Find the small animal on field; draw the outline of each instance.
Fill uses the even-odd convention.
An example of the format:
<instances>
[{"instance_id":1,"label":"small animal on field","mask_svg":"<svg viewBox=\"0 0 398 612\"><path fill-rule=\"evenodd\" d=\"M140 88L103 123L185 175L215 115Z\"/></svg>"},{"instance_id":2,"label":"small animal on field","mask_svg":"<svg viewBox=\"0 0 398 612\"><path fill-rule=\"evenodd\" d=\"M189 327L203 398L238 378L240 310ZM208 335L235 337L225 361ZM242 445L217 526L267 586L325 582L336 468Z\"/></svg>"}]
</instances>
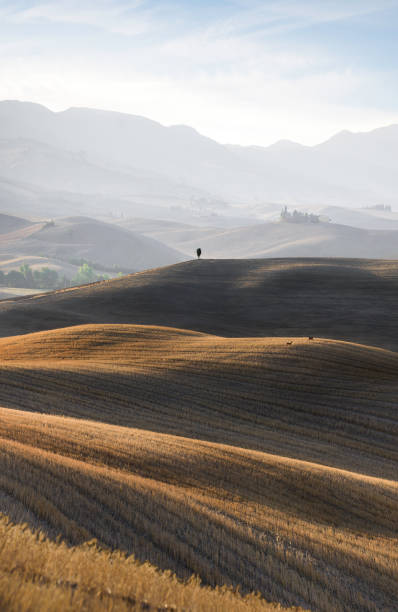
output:
<instances>
[{"instance_id":1,"label":"small animal on field","mask_svg":"<svg viewBox=\"0 0 398 612\"><path fill-rule=\"evenodd\" d=\"M286 345L287 343L287 345L291 345L294 343L291 341L287 341Z\"/></svg>"}]
</instances>

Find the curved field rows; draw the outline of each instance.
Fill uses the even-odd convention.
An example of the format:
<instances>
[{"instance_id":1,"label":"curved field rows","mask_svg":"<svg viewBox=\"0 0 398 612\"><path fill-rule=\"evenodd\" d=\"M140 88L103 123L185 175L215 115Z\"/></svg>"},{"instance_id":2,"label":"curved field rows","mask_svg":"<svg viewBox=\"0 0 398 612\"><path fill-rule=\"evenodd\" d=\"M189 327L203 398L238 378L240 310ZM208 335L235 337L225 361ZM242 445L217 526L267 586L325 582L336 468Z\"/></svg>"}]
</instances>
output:
<instances>
[{"instance_id":1,"label":"curved field rows","mask_svg":"<svg viewBox=\"0 0 398 612\"><path fill-rule=\"evenodd\" d=\"M180 435L274 453L386 478L396 478L398 457L397 433L398 429L398 355L388 351L346 343L317 339L228 339L192 332L166 328L137 326L93 325L56 330L0 340L0 406L80 418Z\"/></svg>"},{"instance_id":2,"label":"curved field rows","mask_svg":"<svg viewBox=\"0 0 398 612\"><path fill-rule=\"evenodd\" d=\"M214 610L221 612L277 611L282 609L278 604L269 604L255 595L241 596L234 590L224 587L214 589L202 586L198 578L191 578L188 583L183 583L169 572L161 572L148 563L142 564L120 553L103 550L93 541L78 547L69 548L65 543L57 544L31 532L25 526L13 525L7 518L0 515L0 606L2 611L26 611L39 610L43 612L74 612L79 609L88 612L129 612L133 611L166 612L178 610L191 610L199 612Z\"/></svg>"},{"instance_id":3,"label":"curved field rows","mask_svg":"<svg viewBox=\"0 0 398 612\"><path fill-rule=\"evenodd\" d=\"M46 541L47 558L64 558L65 572L60 568L62 593L66 583L79 609L90 595L83 560L71 581L72 555L94 554L108 568L110 554L78 548L95 538L105 548L122 551L185 580L194 573L212 588L226 584L248 593L258 591L267 601L314 610L363 611L393 610L398 598L398 469L397 354L388 351L330 340L226 338L169 328L122 325L89 325L2 339L0 345L0 509L16 523L27 522L31 529L40 529L52 540L60 533L72 549ZM38 583L60 592L48 563L38 579L29 582L28 559L21 561L25 579L13 570L16 587L33 593ZM132 609L142 599L128 581L117 584L118 602ZM197 602L191 592L186 609L203 609L200 597L238 597L230 593L197 589ZM253 609L266 603L251 598L249 605L239 598L232 604L218 600L207 609ZM5 593L1 580L10 571L5 549L0 554L0 593ZM100 603L112 610L116 602L101 591ZM120 561L123 573L131 571L129 561ZM182 599L174 599L178 609L183 608Z\"/></svg>"},{"instance_id":4,"label":"curved field rows","mask_svg":"<svg viewBox=\"0 0 398 612\"><path fill-rule=\"evenodd\" d=\"M197 573L206 584L241 586L244 592L258 591L270 601L322 610L391 610L398 597L398 553L396 545L396 526L398 522L398 483L258 452L171 436L65 418L39 415L3 409L1 414L0 487L17 504L22 502L38 520L42 529L61 533L70 544L78 545L96 538L103 546L132 553L141 561L148 560L159 568L170 569L183 579Z\"/></svg>"}]
</instances>

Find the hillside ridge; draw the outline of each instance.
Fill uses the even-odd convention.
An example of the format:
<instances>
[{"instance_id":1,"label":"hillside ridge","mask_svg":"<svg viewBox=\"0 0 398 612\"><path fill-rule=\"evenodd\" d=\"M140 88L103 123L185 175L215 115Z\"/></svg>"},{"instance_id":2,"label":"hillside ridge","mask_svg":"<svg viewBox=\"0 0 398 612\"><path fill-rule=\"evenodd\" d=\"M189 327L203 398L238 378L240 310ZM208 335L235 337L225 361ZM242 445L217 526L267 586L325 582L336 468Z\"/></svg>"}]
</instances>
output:
<instances>
[{"instance_id":1,"label":"hillside ridge","mask_svg":"<svg viewBox=\"0 0 398 612\"><path fill-rule=\"evenodd\" d=\"M398 289L398 261L319 258L231 260L196 260L145 271L109 281L51 293L0 302L0 337L89 323L104 323L156 325L188 329L222 336L259 337L314 336L356 342L394 350L398 349L398 313L396 307L396 297Z\"/></svg>"},{"instance_id":2,"label":"hillside ridge","mask_svg":"<svg viewBox=\"0 0 398 612\"><path fill-rule=\"evenodd\" d=\"M391 478L395 469L390 461L398 461L398 455L393 446L398 370L398 354L383 349L319 338L230 338L158 326L124 325L82 325L0 339L0 405L50 414L67 416L179 435L281 454L355 471ZM336 389L344 406L335 400ZM334 452L338 434L339 453ZM349 439L355 430L355 444Z\"/></svg>"}]
</instances>

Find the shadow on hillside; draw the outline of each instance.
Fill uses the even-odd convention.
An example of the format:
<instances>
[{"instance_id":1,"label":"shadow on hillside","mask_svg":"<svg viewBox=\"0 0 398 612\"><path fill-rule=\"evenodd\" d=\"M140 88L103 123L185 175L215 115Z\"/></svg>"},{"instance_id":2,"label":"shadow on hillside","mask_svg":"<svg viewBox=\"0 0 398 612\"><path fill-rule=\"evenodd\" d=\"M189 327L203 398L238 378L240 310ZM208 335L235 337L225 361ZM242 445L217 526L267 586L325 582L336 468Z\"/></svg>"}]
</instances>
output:
<instances>
[{"instance_id":1,"label":"shadow on hillside","mask_svg":"<svg viewBox=\"0 0 398 612\"><path fill-rule=\"evenodd\" d=\"M398 460L396 428L398 388L394 371L367 374L367 368L342 373L320 366L318 370L300 368L300 358L284 372L284 357L259 375L255 364L239 375L233 363L219 367L211 363L209 371L168 369L163 372L125 373L121 370L93 372L67 368L66 361L62 369L45 369L8 366L0 370L0 400L3 407L55 415L67 416L219 443L276 454L379 477L395 479Z\"/></svg>"},{"instance_id":2,"label":"shadow on hillside","mask_svg":"<svg viewBox=\"0 0 398 612\"><path fill-rule=\"evenodd\" d=\"M365 268L363 260L334 260L333 264L326 260L224 260L191 262L127 277L116 281L34 299L24 299L0 304L0 334L5 336L86 323L126 323L171 326L229 337L294 336L310 335L351 341L398 350L398 310L396 306L398 291L398 276L393 272L389 278Z\"/></svg>"}]
</instances>

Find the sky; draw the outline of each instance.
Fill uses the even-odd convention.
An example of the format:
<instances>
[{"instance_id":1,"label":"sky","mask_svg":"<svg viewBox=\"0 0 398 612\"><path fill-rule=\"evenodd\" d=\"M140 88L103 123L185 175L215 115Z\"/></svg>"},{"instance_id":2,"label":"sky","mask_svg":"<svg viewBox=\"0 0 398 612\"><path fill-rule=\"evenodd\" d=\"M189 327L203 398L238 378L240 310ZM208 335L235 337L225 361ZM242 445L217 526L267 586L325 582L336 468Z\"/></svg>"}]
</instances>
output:
<instances>
[{"instance_id":1,"label":"sky","mask_svg":"<svg viewBox=\"0 0 398 612\"><path fill-rule=\"evenodd\" d=\"M63 0L34 2L29 0L0 0L0 99L16 99L38 102L57 112L72 106L94 107L145 116L166 125L185 124L220 142L247 145L268 145L281 139L287 139L310 145L321 142L343 129L363 131L398 122L398 0L118 0Z\"/></svg>"}]
</instances>

